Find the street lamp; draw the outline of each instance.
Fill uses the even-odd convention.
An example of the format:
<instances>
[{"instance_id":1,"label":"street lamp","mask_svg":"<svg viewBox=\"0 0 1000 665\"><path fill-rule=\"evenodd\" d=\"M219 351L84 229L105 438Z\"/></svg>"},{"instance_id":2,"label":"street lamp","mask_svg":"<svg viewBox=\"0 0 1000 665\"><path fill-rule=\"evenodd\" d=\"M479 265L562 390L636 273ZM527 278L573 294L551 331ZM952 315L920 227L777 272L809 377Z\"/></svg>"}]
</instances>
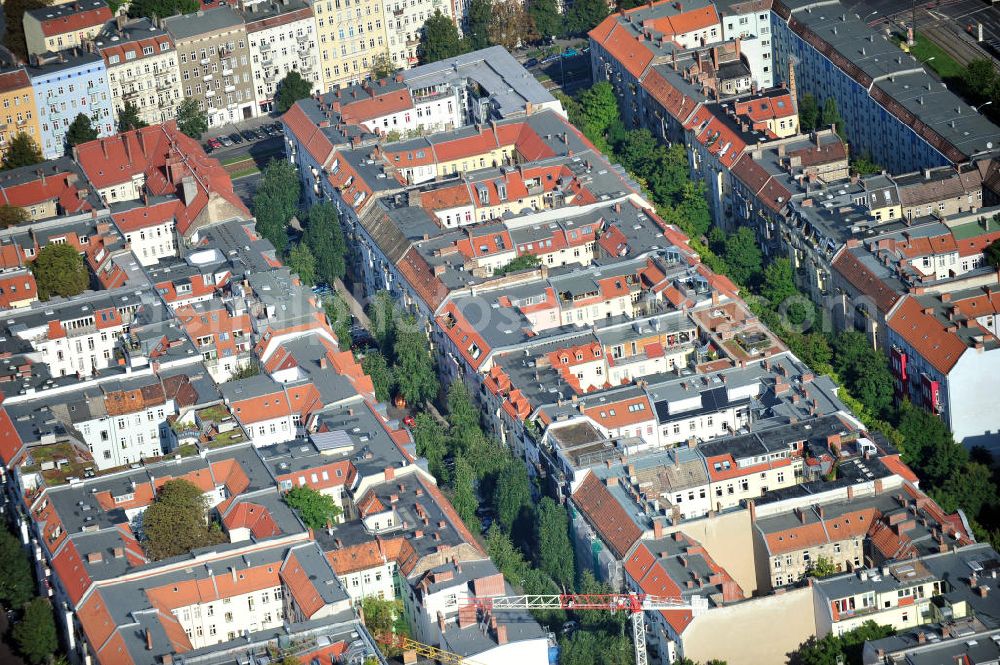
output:
<instances>
[{"instance_id":1,"label":"street lamp","mask_svg":"<svg viewBox=\"0 0 1000 665\"><path fill-rule=\"evenodd\" d=\"M978 106L974 107L973 108L974 111L979 112L980 109L993 103L993 99Z\"/></svg>"},{"instance_id":2,"label":"street lamp","mask_svg":"<svg viewBox=\"0 0 1000 665\"><path fill-rule=\"evenodd\" d=\"M862 22L867 23L867 19L879 13L879 10L874 10L865 16L862 20Z\"/></svg>"}]
</instances>

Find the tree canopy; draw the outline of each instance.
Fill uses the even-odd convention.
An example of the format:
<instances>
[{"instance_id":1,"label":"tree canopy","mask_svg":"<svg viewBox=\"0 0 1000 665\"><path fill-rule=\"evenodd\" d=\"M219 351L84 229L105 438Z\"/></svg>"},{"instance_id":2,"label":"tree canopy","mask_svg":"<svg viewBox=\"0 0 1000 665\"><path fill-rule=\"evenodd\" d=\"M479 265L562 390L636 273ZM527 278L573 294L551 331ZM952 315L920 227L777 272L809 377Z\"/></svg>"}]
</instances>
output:
<instances>
[{"instance_id":1,"label":"tree canopy","mask_svg":"<svg viewBox=\"0 0 1000 665\"><path fill-rule=\"evenodd\" d=\"M563 17L559 12L556 0L532 0L528 6L528 10L534 23L535 29L539 36L544 37L552 37L563 33Z\"/></svg>"},{"instance_id":2,"label":"tree canopy","mask_svg":"<svg viewBox=\"0 0 1000 665\"><path fill-rule=\"evenodd\" d=\"M65 136L65 140L69 149L77 145L94 140L98 137L98 129L94 127L90 117L83 113L79 113L67 129Z\"/></svg>"},{"instance_id":3,"label":"tree canopy","mask_svg":"<svg viewBox=\"0 0 1000 665\"><path fill-rule=\"evenodd\" d=\"M26 11L42 8L49 4L46 0L5 0L3 8L6 28L3 38L3 43L22 61L28 61L27 49L23 26L23 16Z\"/></svg>"},{"instance_id":4,"label":"tree canopy","mask_svg":"<svg viewBox=\"0 0 1000 665\"><path fill-rule=\"evenodd\" d=\"M300 193L300 182L294 166L284 160L272 159L264 170L263 176L254 195L253 206L257 231L279 251L283 253L288 244L287 224L297 212Z\"/></svg>"},{"instance_id":5,"label":"tree canopy","mask_svg":"<svg viewBox=\"0 0 1000 665\"><path fill-rule=\"evenodd\" d=\"M417 455L426 458L428 462L428 470L440 482L447 482L447 471L444 462L447 451L445 428L434 417L427 413L418 413L415 419L414 430L414 438Z\"/></svg>"},{"instance_id":6,"label":"tree canopy","mask_svg":"<svg viewBox=\"0 0 1000 665\"><path fill-rule=\"evenodd\" d=\"M130 101L126 101L122 109L119 113L118 124L118 132L125 132L142 128L148 126L146 122L141 119L139 112L138 106L134 103Z\"/></svg>"},{"instance_id":7,"label":"tree canopy","mask_svg":"<svg viewBox=\"0 0 1000 665\"><path fill-rule=\"evenodd\" d=\"M37 597L27 604L22 619L13 627L11 635L20 653L33 665L41 665L47 662L59 646L52 605L47 598Z\"/></svg>"},{"instance_id":8,"label":"tree canopy","mask_svg":"<svg viewBox=\"0 0 1000 665\"><path fill-rule=\"evenodd\" d=\"M18 225L30 221L31 218L28 212L23 208L6 204L0 204L0 229Z\"/></svg>"},{"instance_id":9,"label":"tree canopy","mask_svg":"<svg viewBox=\"0 0 1000 665\"><path fill-rule=\"evenodd\" d=\"M129 5L128 12L131 17L166 18L178 14L186 14L196 12L200 7L198 0L132 0Z\"/></svg>"},{"instance_id":10,"label":"tree canopy","mask_svg":"<svg viewBox=\"0 0 1000 665\"><path fill-rule=\"evenodd\" d=\"M536 39L537 35L531 15L526 9L523 2L516 0L493 0L491 18L488 31L490 44L499 45L510 51L514 50L523 44Z\"/></svg>"},{"instance_id":11,"label":"tree canopy","mask_svg":"<svg viewBox=\"0 0 1000 665\"><path fill-rule=\"evenodd\" d=\"M986 262L995 269L1000 269L1000 239L994 241L984 250L984 254Z\"/></svg>"},{"instance_id":12,"label":"tree canopy","mask_svg":"<svg viewBox=\"0 0 1000 665\"><path fill-rule=\"evenodd\" d=\"M369 350L362 360L362 367L366 375L370 376L374 385L376 399L382 402L387 401L392 398L392 390L395 384L395 376L392 368L388 363L384 355L379 350Z\"/></svg>"},{"instance_id":13,"label":"tree canopy","mask_svg":"<svg viewBox=\"0 0 1000 665\"><path fill-rule=\"evenodd\" d=\"M175 479L166 482L158 491L156 497L143 514L142 523L142 541L147 554L155 561L185 554L193 550L222 542L223 536L217 525L211 524L208 518L206 499L200 488L185 479Z\"/></svg>"},{"instance_id":14,"label":"tree canopy","mask_svg":"<svg viewBox=\"0 0 1000 665\"><path fill-rule=\"evenodd\" d=\"M525 465L521 462L513 459L502 468L494 485L491 501L498 523L509 533L514 529L515 524L522 516L523 512L530 509L532 505L531 488Z\"/></svg>"},{"instance_id":15,"label":"tree canopy","mask_svg":"<svg viewBox=\"0 0 1000 665\"><path fill-rule=\"evenodd\" d=\"M296 101L310 97L312 89L312 83L308 80L303 78L299 72L295 70L291 70L278 84L277 88L276 103L279 112L285 113L294 105Z\"/></svg>"},{"instance_id":16,"label":"tree canopy","mask_svg":"<svg viewBox=\"0 0 1000 665\"><path fill-rule=\"evenodd\" d=\"M493 0L470 0L466 16L465 40L469 50L473 51L485 48L491 45L489 33L493 16Z\"/></svg>"},{"instance_id":17,"label":"tree canopy","mask_svg":"<svg viewBox=\"0 0 1000 665\"><path fill-rule=\"evenodd\" d=\"M5 529L0 529L0 602L7 607L13 608L20 607L30 600L34 594L34 580L26 551L17 537Z\"/></svg>"},{"instance_id":18,"label":"tree canopy","mask_svg":"<svg viewBox=\"0 0 1000 665\"><path fill-rule=\"evenodd\" d=\"M882 352L874 349L864 334L856 331L846 331L836 336L834 343L834 366L841 380L845 382L853 395L862 402L869 412L877 417L884 417L888 414L893 402L894 386L886 355Z\"/></svg>"},{"instance_id":19,"label":"tree canopy","mask_svg":"<svg viewBox=\"0 0 1000 665\"><path fill-rule=\"evenodd\" d=\"M316 283L317 271L316 259L309 247L304 243L298 243L291 250L288 257L287 264L291 272L298 275L303 284L308 285L313 285Z\"/></svg>"},{"instance_id":20,"label":"tree canopy","mask_svg":"<svg viewBox=\"0 0 1000 665\"><path fill-rule=\"evenodd\" d=\"M298 513L304 524L310 528L317 530L322 529L337 522L337 519L343 512L331 496L322 493L307 486L297 486L285 493L284 498L285 502Z\"/></svg>"},{"instance_id":21,"label":"tree canopy","mask_svg":"<svg viewBox=\"0 0 1000 665\"><path fill-rule=\"evenodd\" d=\"M387 50L373 57L371 74L375 80L391 78L397 69L398 69L391 56Z\"/></svg>"},{"instance_id":22,"label":"tree canopy","mask_svg":"<svg viewBox=\"0 0 1000 665\"><path fill-rule=\"evenodd\" d=\"M882 626L868 620L856 628L838 636L831 633L821 638L812 637L804 643L800 647L791 657L789 662L795 665L862 665L862 652L865 642L894 635L896 631L890 626Z\"/></svg>"},{"instance_id":23,"label":"tree canopy","mask_svg":"<svg viewBox=\"0 0 1000 665\"><path fill-rule=\"evenodd\" d=\"M403 321L396 333L393 347L397 370L396 375L399 391L409 404L418 404L426 400L433 399L437 394L439 386L433 360L430 354L426 335L411 316Z\"/></svg>"},{"instance_id":24,"label":"tree canopy","mask_svg":"<svg viewBox=\"0 0 1000 665\"><path fill-rule=\"evenodd\" d=\"M762 254L754 232L749 227L740 226L735 233L728 236L725 242L724 257L730 272L729 276L738 283L744 285L749 285L757 282L762 272Z\"/></svg>"},{"instance_id":25,"label":"tree canopy","mask_svg":"<svg viewBox=\"0 0 1000 665\"><path fill-rule=\"evenodd\" d=\"M466 45L461 38L457 27L452 19L437 9L434 14L426 19L422 28L418 52L422 63L426 64L453 57L466 52Z\"/></svg>"},{"instance_id":26,"label":"tree canopy","mask_svg":"<svg viewBox=\"0 0 1000 665\"><path fill-rule=\"evenodd\" d=\"M811 131L817 127L819 120L819 108L816 99L812 93L806 93L799 104L799 118L800 130L804 132Z\"/></svg>"},{"instance_id":27,"label":"tree canopy","mask_svg":"<svg viewBox=\"0 0 1000 665\"><path fill-rule=\"evenodd\" d=\"M327 200L312 206L304 217L305 228L302 239L303 244L307 245L316 259L316 281L332 285L338 279L342 279L346 273L348 250L335 206Z\"/></svg>"},{"instance_id":28,"label":"tree canopy","mask_svg":"<svg viewBox=\"0 0 1000 665\"><path fill-rule=\"evenodd\" d=\"M3 169L9 169L36 164L43 161L43 156L38 146L32 137L23 132L18 132L12 139L7 151L3 159Z\"/></svg>"},{"instance_id":29,"label":"tree canopy","mask_svg":"<svg viewBox=\"0 0 1000 665\"><path fill-rule=\"evenodd\" d=\"M31 264L31 269L36 281L39 300L47 300L54 296L69 297L77 295L86 290L90 283L90 275L81 255L71 244L48 244L40 250L36 258Z\"/></svg>"},{"instance_id":30,"label":"tree canopy","mask_svg":"<svg viewBox=\"0 0 1000 665\"><path fill-rule=\"evenodd\" d=\"M473 533L479 532L481 525L476 512L479 506L475 488L475 473L469 460L463 455L459 454L454 457L454 472L452 480L453 491L452 498L452 504L460 518Z\"/></svg>"},{"instance_id":31,"label":"tree canopy","mask_svg":"<svg viewBox=\"0 0 1000 665\"><path fill-rule=\"evenodd\" d=\"M573 548L569 535L569 519L565 508L548 496L542 498L537 507L534 540L537 550L536 562L539 567L564 589L572 588L575 573Z\"/></svg>"},{"instance_id":32,"label":"tree canopy","mask_svg":"<svg viewBox=\"0 0 1000 665\"><path fill-rule=\"evenodd\" d=\"M178 106L176 117L177 125L181 132L190 137L199 140L204 133L208 128L208 118L206 112L200 109L198 101L193 98L184 98Z\"/></svg>"},{"instance_id":33,"label":"tree canopy","mask_svg":"<svg viewBox=\"0 0 1000 665\"><path fill-rule=\"evenodd\" d=\"M609 6L605 0L576 0L568 11L566 17L566 28L569 33L583 35L596 26L609 15Z\"/></svg>"}]
</instances>

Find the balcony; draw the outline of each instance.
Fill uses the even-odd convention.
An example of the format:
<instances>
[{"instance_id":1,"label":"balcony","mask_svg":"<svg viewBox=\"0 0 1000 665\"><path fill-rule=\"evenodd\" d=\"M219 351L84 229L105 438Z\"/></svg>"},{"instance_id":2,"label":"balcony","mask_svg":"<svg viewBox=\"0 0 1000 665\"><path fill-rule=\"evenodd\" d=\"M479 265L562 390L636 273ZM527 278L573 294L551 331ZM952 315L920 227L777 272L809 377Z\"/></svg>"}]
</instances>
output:
<instances>
[{"instance_id":1,"label":"balcony","mask_svg":"<svg viewBox=\"0 0 1000 665\"><path fill-rule=\"evenodd\" d=\"M209 64L210 60L210 59L206 57L207 58L202 58L199 62L201 63L199 64L205 65Z\"/></svg>"},{"instance_id":2,"label":"balcony","mask_svg":"<svg viewBox=\"0 0 1000 665\"><path fill-rule=\"evenodd\" d=\"M270 50L273 46L270 42L262 41L259 48L262 52Z\"/></svg>"},{"instance_id":3,"label":"balcony","mask_svg":"<svg viewBox=\"0 0 1000 665\"><path fill-rule=\"evenodd\" d=\"M206 98L211 98L215 96L216 94L214 90L208 90L204 93Z\"/></svg>"},{"instance_id":4,"label":"balcony","mask_svg":"<svg viewBox=\"0 0 1000 665\"><path fill-rule=\"evenodd\" d=\"M158 78L156 81L156 85L157 89L162 90L170 89L177 82L168 79L164 79Z\"/></svg>"},{"instance_id":5,"label":"balcony","mask_svg":"<svg viewBox=\"0 0 1000 665\"><path fill-rule=\"evenodd\" d=\"M213 74L208 74L204 76L203 77L203 81L207 82L212 81L214 77Z\"/></svg>"},{"instance_id":6,"label":"balcony","mask_svg":"<svg viewBox=\"0 0 1000 665\"><path fill-rule=\"evenodd\" d=\"M235 91L237 86L233 85L227 85L224 90L226 93L230 93Z\"/></svg>"},{"instance_id":7,"label":"balcony","mask_svg":"<svg viewBox=\"0 0 1000 665\"><path fill-rule=\"evenodd\" d=\"M222 74L225 76L229 76L233 75L234 71L232 69L228 68L224 68Z\"/></svg>"},{"instance_id":8,"label":"balcony","mask_svg":"<svg viewBox=\"0 0 1000 665\"><path fill-rule=\"evenodd\" d=\"M16 121L16 126L19 127L23 127L27 125L28 121L25 117Z\"/></svg>"}]
</instances>

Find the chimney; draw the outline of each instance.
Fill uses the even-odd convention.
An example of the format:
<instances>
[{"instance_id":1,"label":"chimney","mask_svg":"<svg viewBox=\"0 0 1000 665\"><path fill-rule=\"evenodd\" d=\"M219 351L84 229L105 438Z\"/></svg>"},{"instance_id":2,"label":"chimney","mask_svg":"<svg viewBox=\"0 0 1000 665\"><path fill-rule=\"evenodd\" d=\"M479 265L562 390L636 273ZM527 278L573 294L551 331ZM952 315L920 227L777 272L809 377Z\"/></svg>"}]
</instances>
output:
<instances>
[{"instance_id":1,"label":"chimney","mask_svg":"<svg viewBox=\"0 0 1000 665\"><path fill-rule=\"evenodd\" d=\"M181 182L182 190L182 198L185 205L187 206L192 204L197 194L197 186L193 176L189 175L182 178Z\"/></svg>"},{"instance_id":2,"label":"chimney","mask_svg":"<svg viewBox=\"0 0 1000 665\"><path fill-rule=\"evenodd\" d=\"M917 640L918 644L922 644L926 643L926 635L923 631L919 631L917 634Z\"/></svg>"},{"instance_id":3,"label":"chimney","mask_svg":"<svg viewBox=\"0 0 1000 665\"><path fill-rule=\"evenodd\" d=\"M389 481L394 480L394 468L390 466L391 467L385 467L384 472L384 481L388 482Z\"/></svg>"},{"instance_id":4,"label":"chimney","mask_svg":"<svg viewBox=\"0 0 1000 665\"><path fill-rule=\"evenodd\" d=\"M655 539L659 539L663 537L663 527L662 522L658 519L653 519L653 530Z\"/></svg>"},{"instance_id":5,"label":"chimney","mask_svg":"<svg viewBox=\"0 0 1000 665\"><path fill-rule=\"evenodd\" d=\"M804 510L800 508L796 508L795 511L796 515L799 519L800 523L805 524L806 520L806 514Z\"/></svg>"},{"instance_id":6,"label":"chimney","mask_svg":"<svg viewBox=\"0 0 1000 665\"><path fill-rule=\"evenodd\" d=\"M985 585L978 587L978 592L980 597L985 599L988 595L989 587Z\"/></svg>"},{"instance_id":7,"label":"chimney","mask_svg":"<svg viewBox=\"0 0 1000 665\"><path fill-rule=\"evenodd\" d=\"M508 643L507 629L505 624L499 624L496 628L496 636L498 645L504 645Z\"/></svg>"},{"instance_id":8,"label":"chimney","mask_svg":"<svg viewBox=\"0 0 1000 665\"><path fill-rule=\"evenodd\" d=\"M797 88L794 64L793 60L789 58L789 79L788 83L790 95L794 110L798 112L797 101Z\"/></svg>"},{"instance_id":9,"label":"chimney","mask_svg":"<svg viewBox=\"0 0 1000 665\"><path fill-rule=\"evenodd\" d=\"M146 627L145 632L146 650L151 651L153 648L153 644L152 635L150 629Z\"/></svg>"},{"instance_id":10,"label":"chimney","mask_svg":"<svg viewBox=\"0 0 1000 665\"><path fill-rule=\"evenodd\" d=\"M442 634L446 632L446 628L445 618L442 612L438 612L437 619L440 631Z\"/></svg>"}]
</instances>

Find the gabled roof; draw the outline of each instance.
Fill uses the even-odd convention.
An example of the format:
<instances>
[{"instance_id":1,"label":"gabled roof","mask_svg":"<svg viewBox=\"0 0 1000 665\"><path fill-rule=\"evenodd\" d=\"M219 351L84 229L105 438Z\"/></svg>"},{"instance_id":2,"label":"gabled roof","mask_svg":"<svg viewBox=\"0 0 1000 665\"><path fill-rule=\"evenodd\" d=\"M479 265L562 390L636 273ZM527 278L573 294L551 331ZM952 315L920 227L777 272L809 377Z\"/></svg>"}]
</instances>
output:
<instances>
[{"instance_id":1,"label":"gabled roof","mask_svg":"<svg viewBox=\"0 0 1000 665\"><path fill-rule=\"evenodd\" d=\"M887 319L887 325L902 338L933 367L944 375L948 374L968 348L958 336L947 331L944 325L931 313L926 313L920 302L914 296L906 296Z\"/></svg>"},{"instance_id":2,"label":"gabled roof","mask_svg":"<svg viewBox=\"0 0 1000 665\"><path fill-rule=\"evenodd\" d=\"M595 474L590 473L572 495L573 502L586 517L588 521L619 559L624 558L629 550L642 536L642 531L634 522L631 517L618 501L612 496L608 489Z\"/></svg>"}]
</instances>

